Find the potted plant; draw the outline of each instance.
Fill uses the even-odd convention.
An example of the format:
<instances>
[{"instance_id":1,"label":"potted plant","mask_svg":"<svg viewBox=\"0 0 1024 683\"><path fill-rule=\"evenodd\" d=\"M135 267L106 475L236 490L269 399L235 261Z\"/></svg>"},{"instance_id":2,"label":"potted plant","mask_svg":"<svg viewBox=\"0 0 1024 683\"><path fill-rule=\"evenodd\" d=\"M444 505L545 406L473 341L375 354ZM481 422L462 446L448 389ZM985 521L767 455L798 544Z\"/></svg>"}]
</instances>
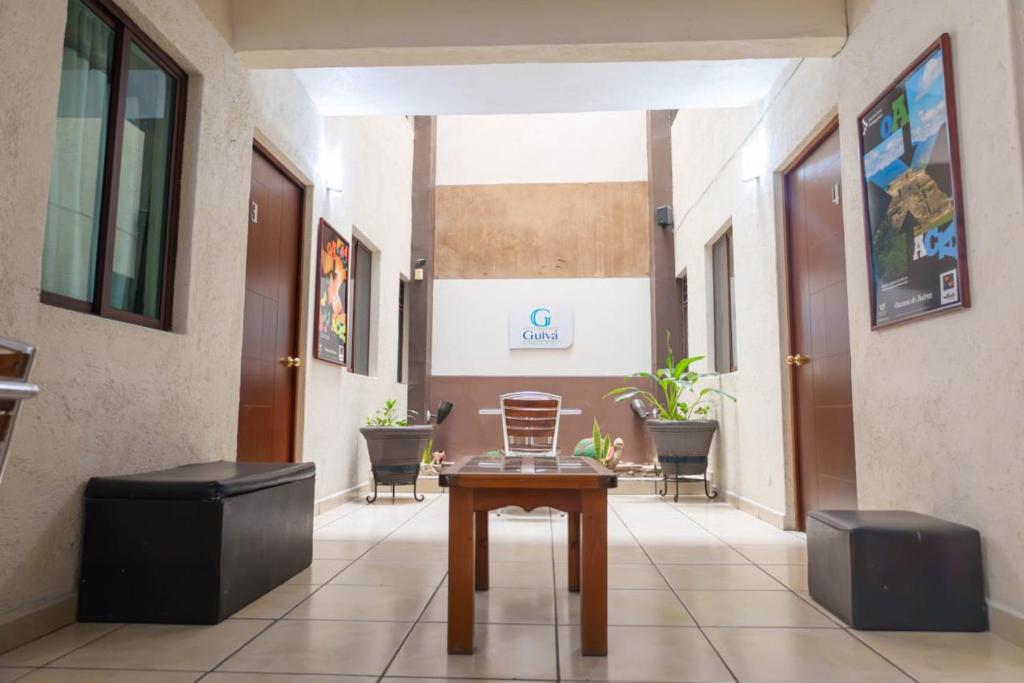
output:
<instances>
[{"instance_id":1,"label":"potted plant","mask_svg":"<svg viewBox=\"0 0 1024 683\"><path fill-rule=\"evenodd\" d=\"M359 430L366 440L374 479L374 491L366 500L371 503L377 499L377 488L379 484L392 485L392 495L396 485L413 485L413 496L416 501L423 501L423 496L417 493L416 488L422 454L433 433L433 425L410 425L408 415L414 415L413 411L409 411L406 417L400 419L396 412L396 399L388 399L383 408L366 418L366 425Z\"/></svg>"},{"instance_id":2,"label":"potted plant","mask_svg":"<svg viewBox=\"0 0 1024 683\"><path fill-rule=\"evenodd\" d=\"M613 440L610 434L603 433L598 422L595 417L593 424L591 437L582 439L575 447L573 456L589 457L594 459L607 468L614 470L620 459L623 448L623 441L620 437Z\"/></svg>"},{"instance_id":3,"label":"potted plant","mask_svg":"<svg viewBox=\"0 0 1024 683\"><path fill-rule=\"evenodd\" d=\"M710 448L714 435L718 428L718 421L708 417L714 405L714 396L721 396L732 400L736 399L716 386L701 385L704 380L719 377L715 372L699 373L690 369L692 365L704 359L704 355L675 360L670 346L664 367L651 372L638 372L630 377L651 381L653 391L634 386L620 387L609 392L606 397L614 397L616 401L630 401L640 398L650 407L645 422L652 439L665 486L659 493L665 496L670 478L676 482L675 500L678 500L678 482L686 476L702 476L707 498L714 498L718 494L710 492L706 474Z\"/></svg>"}]
</instances>

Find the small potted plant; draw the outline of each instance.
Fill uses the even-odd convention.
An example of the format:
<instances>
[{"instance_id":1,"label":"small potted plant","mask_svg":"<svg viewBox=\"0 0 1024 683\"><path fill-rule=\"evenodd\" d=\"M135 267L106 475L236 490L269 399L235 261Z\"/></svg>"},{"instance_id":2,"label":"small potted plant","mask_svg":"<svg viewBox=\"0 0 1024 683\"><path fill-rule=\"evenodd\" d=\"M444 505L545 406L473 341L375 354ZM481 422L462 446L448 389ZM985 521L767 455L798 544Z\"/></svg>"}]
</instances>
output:
<instances>
[{"instance_id":1,"label":"small potted plant","mask_svg":"<svg viewBox=\"0 0 1024 683\"><path fill-rule=\"evenodd\" d=\"M650 407L645 423L652 438L665 485L661 495L665 495L670 478L676 482L675 500L678 500L678 482L686 476L702 476L707 498L714 498L718 494L710 491L706 473L710 448L714 435L718 428L718 422L708 417L714 405L714 395L735 400L731 395L714 386L702 385L703 380L719 377L715 372L699 373L690 369L692 365L704 359L704 355L675 360L670 346L664 367L651 372L637 372L631 378L649 380L653 385L653 391L634 386L620 387L609 392L606 397L614 397L616 401L629 401L640 398Z\"/></svg>"},{"instance_id":2,"label":"small potted plant","mask_svg":"<svg viewBox=\"0 0 1024 683\"><path fill-rule=\"evenodd\" d=\"M598 422L595 417L593 424L591 437L582 439L575 447L573 455L581 457L591 457L607 468L614 470L620 459L623 448L623 441L620 437L613 440L610 434L603 433Z\"/></svg>"},{"instance_id":3,"label":"small potted plant","mask_svg":"<svg viewBox=\"0 0 1024 683\"><path fill-rule=\"evenodd\" d=\"M366 500L371 503L376 501L378 484L391 485L393 496L395 485L413 485L413 496L416 501L423 501L423 496L417 493L416 488L422 454L433 433L433 425L410 425L408 415L414 414L412 410L402 419L396 413L396 399L388 399L383 408L366 418L366 425L359 430L366 439L374 482L374 491Z\"/></svg>"}]
</instances>

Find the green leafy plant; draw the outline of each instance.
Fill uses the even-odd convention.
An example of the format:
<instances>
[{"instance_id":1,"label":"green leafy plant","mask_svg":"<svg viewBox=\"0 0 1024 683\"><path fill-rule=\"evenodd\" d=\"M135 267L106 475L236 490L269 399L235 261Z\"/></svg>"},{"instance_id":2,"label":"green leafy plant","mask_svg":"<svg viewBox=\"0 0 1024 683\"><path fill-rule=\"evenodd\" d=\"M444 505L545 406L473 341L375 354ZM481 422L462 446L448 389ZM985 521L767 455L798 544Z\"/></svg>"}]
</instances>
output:
<instances>
[{"instance_id":1,"label":"green leafy plant","mask_svg":"<svg viewBox=\"0 0 1024 683\"><path fill-rule=\"evenodd\" d=\"M610 434L603 434L596 417L593 422L592 433L592 438L595 455L595 459L601 464L605 464L612 447L612 438Z\"/></svg>"},{"instance_id":2,"label":"green leafy plant","mask_svg":"<svg viewBox=\"0 0 1024 683\"><path fill-rule=\"evenodd\" d=\"M433 455L432 446L433 442L432 438L429 439L421 457L421 462L424 464L429 465L433 463Z\"/></svg>"},{"instance_id":3,"label":"green leafy plant","mask_svg":"<svg viewBox=\"0 0 1024 683\"><path fill-rule=\"evenodd\" d=\"M384 407L372 415L367 417L365 421L367 426L376 427L405 427L410 425L410 416L416 415L415 411L408 411L405 418L399 419L396 411L397 399L389 399L385 401Z\"/></svg>"},{"instance_id":4,"label":"green leafy plant","mask_svg":"<svg viewBox=\"0 0 1024 683\"><path fill-rule=\"evenodd\" d=\"M673 351L669 343L665 367L649 372L637 372L626 379L647 379L654 385L654 391L634 386L616 388L606 394L604 398L613 397L617 401L628 401L639 396L653 407L657 419L679 421L706 418L714 404L713 397L717 395L735 401L735 397L715 386L700 386L702 380L719 377L718 373L711 372L699 373L690 369L692 365L704 359L704 355L675 360Z\"/></svg>"}]
</instances>

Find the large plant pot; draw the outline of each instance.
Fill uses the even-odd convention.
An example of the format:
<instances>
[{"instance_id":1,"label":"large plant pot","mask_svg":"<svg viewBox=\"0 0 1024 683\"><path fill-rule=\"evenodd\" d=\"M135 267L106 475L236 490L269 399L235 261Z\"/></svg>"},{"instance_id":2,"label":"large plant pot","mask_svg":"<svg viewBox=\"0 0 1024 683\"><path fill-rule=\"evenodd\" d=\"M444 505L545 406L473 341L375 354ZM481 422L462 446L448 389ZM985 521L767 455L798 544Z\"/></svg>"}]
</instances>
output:
<instances>
[{"instance_id":1,"label":"large plant pot","mask_svg":"<svg viewBox=\"0 0 1024 683\"><path fill-rule=\"evenodd\" d=\"M364 427L359 430L366 440L374 479L374 493L366 499L371 502L376 499L378 485L415 485L420 469L422 454L433 433L433 425L419 425L404 427ZM414 496L419 500L423 500L416 493L414 488Z\"/></svg>"},{"instance_id":2,"label":"large plant pot","mask_svg":"<svg viewBox=\"0 0 1024 683\"><path fill-rule=\"evenodd\" d=\"M717 420L698 420L676 421L648 419L646 423L653 440L655 450L665 481L674 480L677 485L676 499L678 499L678 479L688 476L699 476L703 478L706 495L711 499L718 494L710 492L706 476L708 457L712 441L718 427Z\"/></svg>"}]
</instances>

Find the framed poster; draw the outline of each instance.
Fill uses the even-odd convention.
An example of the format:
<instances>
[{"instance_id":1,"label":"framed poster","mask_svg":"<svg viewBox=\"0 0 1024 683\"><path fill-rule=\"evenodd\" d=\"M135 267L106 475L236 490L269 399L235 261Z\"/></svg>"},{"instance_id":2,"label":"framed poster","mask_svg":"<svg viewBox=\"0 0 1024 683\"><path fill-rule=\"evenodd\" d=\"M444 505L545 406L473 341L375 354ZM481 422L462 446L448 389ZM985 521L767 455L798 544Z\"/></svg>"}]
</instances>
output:
<instances>
[{"instance_id":1,"label":"framed poster","mask_svg":"<svg viewBox=\"0 0 1024 683\"><path fill-rule=\"evenodd\" d=\"M316 270L316 288L317 314L315 321L315 358L345 366L348 334L348 318L349 243L325 221L321 218L318 231Z\"/></svg>"},{"instance_id":2,"label":"framed poster","mask_svg":"<svg viewBox=\"0 0 1024 683\"><path fill-rule=\"evenodd\" d=\"M894 83L859 116L858 123L873 329L940 311L970 306L950 39L945 33L899 76Z\"/></svg>"}]
</instances>

